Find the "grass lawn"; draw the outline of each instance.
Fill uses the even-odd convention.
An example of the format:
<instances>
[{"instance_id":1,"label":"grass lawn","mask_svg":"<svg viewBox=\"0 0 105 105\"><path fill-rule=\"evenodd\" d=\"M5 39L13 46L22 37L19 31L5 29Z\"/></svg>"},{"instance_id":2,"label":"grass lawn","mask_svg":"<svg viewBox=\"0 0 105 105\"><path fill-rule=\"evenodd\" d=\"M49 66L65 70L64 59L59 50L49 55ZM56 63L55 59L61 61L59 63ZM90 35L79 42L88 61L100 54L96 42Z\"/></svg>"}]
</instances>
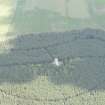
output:
<instances>
[{"instance_id":1,"label":"grass lawn","mask_svg":"<svg viewBox=\"0 0 105 105\"><path fill-rule=\"evenodd\" d=\"M7 1L9 0L2 1L4 0L0 0L0 34L6 34L9 30L12 31L12 26L10 25L11 19L13 13L12 0Z\"/></svg>"},{"instance_id":2,"label":"grass lawn","mask_svg":"<svg viewBox=\"0 0 105 105\"><path fill-rule=\"evenodd\" d=\"M41 76L43 77L40 77L36 80L34 80L28 83L20 84L9 84L7 83L0 85L0 95L1 105L5 104L6 105L14 105L18 104L25 105L58 105L71 105L69 104L76 105L104 105L105 103L104 96L105 98L105 92L104 90L100 91L95 91L89 92L88 90L82 89L78 87L71 85L67 85L57 86L53 84L48 81L46 76ZM70 98L71 97L73 98Z\"/></svg>"},{"instance_id":3,"label":"grass lawn","mask_svg":"<svg viewBox=\"0 0 105 105\"><path fill-rule=\"evenodd\" d=\"M105 0L95 0L97 5L105 5Z\"/></svg>"}]
</instances>

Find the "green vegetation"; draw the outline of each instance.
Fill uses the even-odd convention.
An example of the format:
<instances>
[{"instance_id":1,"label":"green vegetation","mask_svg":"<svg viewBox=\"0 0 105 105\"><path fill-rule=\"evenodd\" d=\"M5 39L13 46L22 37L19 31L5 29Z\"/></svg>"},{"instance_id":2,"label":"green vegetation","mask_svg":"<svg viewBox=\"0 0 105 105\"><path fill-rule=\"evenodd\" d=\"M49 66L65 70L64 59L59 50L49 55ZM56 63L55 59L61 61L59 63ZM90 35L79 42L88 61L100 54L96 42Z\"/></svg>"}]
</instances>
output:
<instances>
[{"instance_id":1,"label":"green vegetation","mask_svg":"<svg viewBox=\"0 0 105 105\"><path fill-rule=\"evenodd\" d=\"M21 105L64 105L65 104L69 105L69 104L76 105L104 105L105 104L105 102L104 103L105 91L100 89L99 90L94 90L94 89L90 90L75 85L75 84L59 84L59 85L57 85L53 82L50 80L51 78L48 77L52 75L53 79L57 79L55 80L57 82L61 80L61 81L67 79L69 77L73 75L73 78L70 79L73 79L76 76L77 77L78 74L82 73L83 74L84 71L84 75L81 75L81 77L78 76L78 81L82 76L84 79L81 80L80 82L86 85L87 82L90 83L91 82L91 86L93 83L91 81L98 82L94 80L92 80L88 82L87 78L91 78L91 77L86 77L86 75L88 75L88 72L85 74L84 70L83 72L81 72L81 70L77 70L77 71L74 70L75 67L74 67L76 63L83 60L82 59L75 59L70 61L70 62L67 61L68 63L66 63L66 65L64 66L63 65L61 67L58 68L58 67L52 66L52 65L41 65L36 67L36 69L34 68L34 71L30 70L27 71L27 70L24 70L26 67L23 67L24 68L23 70L21 69L21 71L23 71L23 76L24 76L24 74L29 74L27 76L25 76L25 78L22 78L27 81L28 78L30 74L32 72L32 74L35 74L36 73L36 71L39 72L39 70L37 70L40 67L41 72L40 73L42 73L42 71L43 69L48 69L48 72L39 75L41 75L36 78L36 75L34 75L33 80L26 82L24 80L23 83L16 83L15 80L13 79L10 82L4 82L0 85L0 102L1 102L1 105L3 105L5 103L5 105L14 105L21 104ZM17 76L17 79L15 79L20 81L20 78L19 75L17 76L17 74L19 74L20 71L18 70L18 72L16 73L14 71L16 71L15 68L13 72L15 73L11 75L12 78L12 75L14 75ZM45 74L48 73L49 71L50 75ZM94 70L93 72L91 71L91 73L94 73L95 74ZM84 75L85 75L86 78L84 78ZM76 82L76 81L73 80L72 81ZM99 87L101 87L101 86L103 83ZM63 73L61 74L61 72ZM64 75L64 77L62 77ZM5 79L7 79L7 77ZM28 73L25 73L28 72Z\"/></svg>"},{"instance_id":2,"label":"green vegetation","mask_svg":"<svg viewBox=\"0 0 105 105\"><path fill-rule=\"evenodd\" d=\"M91 17L88 19L74 18L63 16L59 13L55 11L48 9L42 9L38 7L34 7L33 10L27 10L24 3L21 4L21 2L17 2L17 6L14 8L18 8L15 10L13 8L16 2L12 1L12 0L8 2L9 1L2 2L2 0L0 0L2 6L0 7L1 9L0 11L3 13L2 16L0 14L0 29L1 33L13 32L21 34L22 33L42 32L51 31L56 31L69 30L79 28L91 27L95 27L103 28L105 27L104 23L104 19L105 17L102 13L102 15L97 15L100 13L95 13L94 18L93 16L89 16ZM97 0L96 3L97 4L99 2L103 4L104 0ZM7 9L11 9L10 11L4 10L6 9L2 9L5 5ZM88 10L91 11L91 10L92 9ZM91 15L92 15L92 13L90 13ZM5 13L7 14L4 14Z\"/></svg>"},{"instance_id":3,"label":"green vegetation","mask_svg":"<svg viewBox=\"0 0 105 105\"><path fill-rule=\"evenodd\" d=\"M35 81L34 79L32 82L25 84L20 84L22 85L16 84L4 84L0 86L0 95L1 105L5 104L6 105L13 105L17 104L24 105L57 105L71 105L69 104L76 105L104 105L105 103L104 101L105 93L104 91L99 91L95 92L95 91L90 92L74 86L73 85L57 86L56 86L48 81L46 76L41 76ZM71 97L73 98L68 98ZM69 99L64 99L67 98ZM82 95L79 95L80 94Z\"/></svg>"},{"instance_id":4,"label":"green vegetation","mask_svg":"<svg viewBox=\"0 0 105 105\"><path fill-rule=\"evenodd\" d=\"M97 5L105 5L105 0L95 0Z\"/></svg>"},{"instance_id":5,"label":"green vegetation","mask_svg":"<svg viewBox=\"0 0 105 105\"><path fill-rule=\"evenodd\" d=\"M89 75L90 70L88 66L87 69L81 69L86 66L77 66L77 68L75 71L74 68L78 61L73 61L73 63L69 62L62 66L57 68L57 67L50 65L32 65L17 67L14 68L10 67L8 72L8 68L0 68L0 105L105 105L105 88L104 83L101 79L105 78L104 73L105 75L104 70L102 72L98 71L93 71L96 69L93 69ZM89 27L96 28L100 28L104 29L105 27L105 15L98 15L98 13L94 16L88 19L83 19L67 17L61 15L60 13L46 9L41 9L37 7L34 8L33 11L25 11L23 7L21 9L17 8L15 12L14 10L13 5L15 0L0 0L0 40L2 40L5 34L9 32L18 33L19 33L19 35L23 33L42 32L51 31L62 31ZM96 83L97 85L97 80L101 82L100 86L98 83L98 86L96 90L92 89L88 89L90 88L86 85L90 86ZM96 0L96 4L101 5L105 5L105 0ZM93 74L99 75L99 79L95 79L94 80ZM89 61L93 64L95 60L91 61L93 60ZM3 36L2 38L1 34L2 32ZM84 60L82 62L84 65ZM98 61L98 65L100 61ZM100 65L96 67L98 68ZM81 70L86 70L86 73L85 71ZM67 82L70 81L70 83Z\"/></svg>"}]
</instances>

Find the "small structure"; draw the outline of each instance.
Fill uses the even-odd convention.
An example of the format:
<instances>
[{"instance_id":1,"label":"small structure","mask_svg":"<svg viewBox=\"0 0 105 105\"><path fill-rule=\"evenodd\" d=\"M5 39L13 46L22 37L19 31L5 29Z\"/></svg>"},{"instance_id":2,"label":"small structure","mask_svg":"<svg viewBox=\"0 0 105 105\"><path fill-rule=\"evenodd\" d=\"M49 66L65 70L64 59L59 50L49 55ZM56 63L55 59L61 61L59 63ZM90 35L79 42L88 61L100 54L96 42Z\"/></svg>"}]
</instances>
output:
<instances>
[{"instance_id":1,"label":"small structure","mask_svg":"<svg viewBox=\"0 0 105 105\"><path fill-rule=\"evenodd\" d=\"M58 58L54 58L53 64L57 66L61 66L59 65L63 64L61 61L60 62Z\"/></svg>"}]
</instances>

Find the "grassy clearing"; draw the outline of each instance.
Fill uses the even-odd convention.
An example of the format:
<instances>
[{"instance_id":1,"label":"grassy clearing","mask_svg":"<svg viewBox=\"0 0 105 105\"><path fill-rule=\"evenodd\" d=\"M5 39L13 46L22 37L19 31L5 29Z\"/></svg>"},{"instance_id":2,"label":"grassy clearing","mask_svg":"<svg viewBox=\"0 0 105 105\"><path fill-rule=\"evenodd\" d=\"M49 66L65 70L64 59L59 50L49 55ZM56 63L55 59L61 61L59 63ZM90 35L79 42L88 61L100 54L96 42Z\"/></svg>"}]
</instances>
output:
<instances>
[{"instance_id":1,"label":"grassy clearing","mask_svg":"<svg viewBox=\"0 0 105 105\"><path fill-rule=\"evenodd\" d=\"M5 35L8 31L12 31L12 26L10 25L11 19L13 13L12 0L9 1L7 0L4 1L0 0L0 34L1 34Z\"/></svg>"},{"instance_id":2,"label":"grassy clearing","mask_svg":"<svg viewBox=\"0 0 105 105\"><path fill-rule=\"evenodd\" d=\"M90 15L88 9L87 5L84 0L83 2L82 0L78 3L78 1L75 5L75 1L73 1L70 5L69 12L71 13L69 14L71 17L67 19L67 18L56 12L44 9L37 8L33 8L33 10L29 11L24 10L25 6L24 4L21 8L19 7L13 14L13 4L12 0L10 1L12 2L1 2L0 10L2 14L0 14L0 32L6 34L8 32L13 32L21 34L22 33L42 32L49 31L56 31L69 30L78 28L93 27L105 27L105 25L100 21L105 21L100 19L102 18L97 16L96 16L93 18L82 18L82 16L84 17L88 17ZM82 8L76 9L75 8L76 6L77 5ZM105 17L103 16L102 16L103 18ZM98 17L98 21L97 19ZM76 18L73 18L74 17ZM102 23L102 26L101 25Z\"/></svg>"},{"instance_id":3,"label":"grassy clearing","mask_svg":"<svg viewBox=\"0 0 105 105\"><path fill-rule=\"evenodd\" d=\"M97 5L105 5L105 0L95 0Z\"/></svg>"},{"instance_id":4,"label":"grassy clearing","mask_svg":"<svg viewBox=\"0 0 105 105\"><path fill-rule=\"evenodd\" d=\"M90 18L90 14L88 10L89 7L88 6L87 2L84 0L77 0L79 1L74 0L70 0L69 5L69 16L73 18L77 18L84 19Z\"/></svg>"},{"instance_id":5,"label":"grassy clearing","mask_svg":"<svg viewBox=\"0 0 105 105\"><path fill-rule=\"evenodd\" d=\"M90 92L86 90L84 90L78 87L71 85L65 85L57 86L53 84L48 81L46 76L42 76L37 79L38 80L33 80L32 82L19 85L20 84L10 84L6 83L1 85L0 88L0 95L1 105L3 105L5 102L5 105L15 105L19 104L24 105L52 105L71 105L69 104L76 105L93 105L97 104L98 105L104 105L105 103L104 99L105 95L105 91L104 90L100 91L94 91ZM73 98L70 98L71 97Z\"/></svg>"}]
</instances>

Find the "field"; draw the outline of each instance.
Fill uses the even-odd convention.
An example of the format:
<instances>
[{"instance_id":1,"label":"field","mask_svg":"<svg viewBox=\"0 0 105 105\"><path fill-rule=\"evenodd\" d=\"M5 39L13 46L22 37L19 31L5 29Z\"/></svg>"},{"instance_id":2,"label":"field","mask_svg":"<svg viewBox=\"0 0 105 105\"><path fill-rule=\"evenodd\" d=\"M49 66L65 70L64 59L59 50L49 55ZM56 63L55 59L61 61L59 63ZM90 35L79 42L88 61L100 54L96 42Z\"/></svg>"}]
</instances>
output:
<instances>
[{"instance_id":1,"label":"field","mask_svg":"<svg viewBox=\"0 0 105 105\"><path fill-rule=\"evenodd\" d=\"M96 4L99 5L105 5L105 0L96 0Z\"/></svg>"},{"instance_id":2,"label":"field","mask_svg":"<svg viewBox=\"0 0 105 105\"><path fill-rule=\"evenodd\" d=\"M98 91L89 91L85 89L82 89L78 87L71 85L65 85L57 86L53 84L48 81L46 76L41 76L43 77L40 77L36 80L34 80L28 83L20 84L12 84L6 83L1 85L0 88L0 99L1 105L19 105L17 104L24 105L71 105L69 104L76 105L95 105L93 104L100 105L104 105L105 103L104 96L105 98L105 92L104 90Z\"/></svg>"},{"instance_id":3,"label":"field","mask_svg":"<svg viewBox=\"0 0 105 105\"><path fill-rule=\"evenodd\" d=\"M19 33L19 34L24 33L40 32L53 31L61 31L75 29L89 27L100 28L104 28L105 26L104 13L100 15L98 14L100 13L93 13L88 5L83 2L82 1L76 4L76 6L74 2L73 2L67 6L70 6L68 9L70 13L68 13L69 17L64 16L61 12L58 12L52 9L52 10L47 8L43 9L37 6L35 9L35 6L32 10L28 10L29 7L26 4L19 2L19 5L18 3L14 1L14 3L12 0L8 2L2 2L2 0L1 1L1 7L0 12L1 10L0 19L0 33L4 33L4 34L8 32ZM75 5L72 7L78 6L77 5L81 7L80 9L73 9L72 10L71 5ZM82 9L83 11L80 10ZM99 2L98 0L97 2ZM30 21L31 20L33 21Z\"/></svg>"},{"instance_id":4,"label":"field","mask_svg":"<svg viewBox=\"0 0 105 105\"><path fill-rule=\"evenodd\" d=\"M32 65L16 67L14 68L10 67L10 71L7 71L7 68L0 68L0 104L3 105L105 105L105 81L101 81L104 79L104 69L103 72L96 71L92 71L88 70L88 66L87 68L87 72L78 69L74 70L74 65L73 65L72 66L70 62L67 62L67 64L61 68L53 67L51 66L53 65ZM81 15L85 13L86 17L88 13L87 13L83 11L82 14L76 14L76 18L62 16L60 13L46 9L35 8L31 11L27 11L17 6L17 7L16 11L14 5L16 5L13 0L0 0L0 42L7 39L9 34L13 37L18 34L20 35L23 33L43 32L56 31L62 31L75 29L79 29L88 27L95 28L100 28L105 29L105 16L104 14L98 15L98 13L92 16L90 15L91 18L81 18ZM105 2L105 0L96 0L96 4L99 5L103 5ZM74 59L73 64L76 64L79 61ZM98 75L99 79L98 79L94 76L95 72ZM4 53L8 53L0 51L0 54ZM70 83L66 82L69 78ZM78 59L83 62L82 59ZM103 62L104 66L105 66L105 62ZM71 75L71 78L68 77ZM100 84L97 83L100 82ZM97 61L100 62L102 61ZM95 84L94 86L92 85Z\"/></svg>"}]
</instances>

